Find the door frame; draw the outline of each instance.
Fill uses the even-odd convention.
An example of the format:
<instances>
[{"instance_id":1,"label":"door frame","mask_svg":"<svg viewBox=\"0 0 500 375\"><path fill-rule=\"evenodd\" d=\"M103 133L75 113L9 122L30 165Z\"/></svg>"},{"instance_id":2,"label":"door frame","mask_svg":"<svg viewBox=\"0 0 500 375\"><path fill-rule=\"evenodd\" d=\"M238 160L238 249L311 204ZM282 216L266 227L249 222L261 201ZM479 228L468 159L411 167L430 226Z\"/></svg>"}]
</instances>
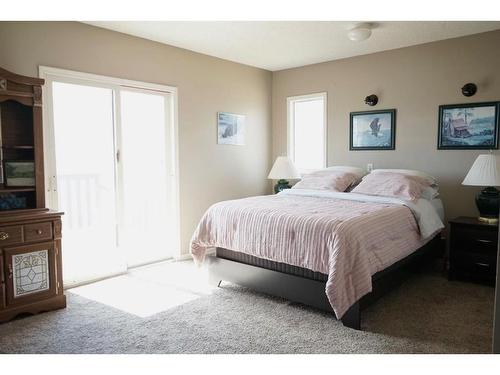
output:
<instances>
[{"instance_id":1,"label":"door frame","mask_svg":"<svg viewBox=\"0 0 500 375\"><path fill-rule=\"evenodd\" d=\"M168 95L167 106L167 113L171 126L167 129L170 135L168 144L170 165L167 172L172 181L172 207L173 211L172 215L176 228L173 229L174 237L172 241L172 253L175 259L181 257L180 234L180 211L179 188L179 157L178 134L178 91L177 87L167 85L138 81L115 77L94 74L39 65L39 77L45 79L45 85L42 91L43 107L43 140L44 146L45 188L46 201L49 208L57 208L57 203L54 198L57 190L54 138L53 106L52 99L52 81L95 86L113 89L114 95L118 94L120 88L138 90L157 91ZM115 104L114 113L114 122L120 116L119 109ZM115 126L115 131L120 132L119 127ZM120 210L119 201L116 209Z\"/></svg>"}]
</instances>

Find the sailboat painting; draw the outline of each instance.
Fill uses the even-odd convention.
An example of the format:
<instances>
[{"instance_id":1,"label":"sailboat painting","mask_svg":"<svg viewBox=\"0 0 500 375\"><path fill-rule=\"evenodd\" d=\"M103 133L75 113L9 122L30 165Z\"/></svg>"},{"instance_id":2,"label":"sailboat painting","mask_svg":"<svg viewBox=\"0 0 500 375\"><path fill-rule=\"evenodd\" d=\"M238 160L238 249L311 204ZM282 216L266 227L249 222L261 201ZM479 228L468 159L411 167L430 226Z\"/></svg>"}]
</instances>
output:
<instances>
[{"instance_id":1,"label":"sailboat painting","mask_svg":"<svg viewBox=\"0 0 500 375\"><path fill-rule=\"evenodd\" d=\"M483 103L452 105L444 105L439 107L439 122L438 149L498 149L498 120L499 102L490 102L488 103Z\"/></svg>"},{"instance_id":2,"label":"sailboat painting","mask_svg":"<svg viewBox=\"0 0 500 375\"><path fill-rule=\"evenodd\" d=\"M390 110L355 112L350 113L350 150L394 150L395 146L395 108Z\"/></svg>"}]
</instances>

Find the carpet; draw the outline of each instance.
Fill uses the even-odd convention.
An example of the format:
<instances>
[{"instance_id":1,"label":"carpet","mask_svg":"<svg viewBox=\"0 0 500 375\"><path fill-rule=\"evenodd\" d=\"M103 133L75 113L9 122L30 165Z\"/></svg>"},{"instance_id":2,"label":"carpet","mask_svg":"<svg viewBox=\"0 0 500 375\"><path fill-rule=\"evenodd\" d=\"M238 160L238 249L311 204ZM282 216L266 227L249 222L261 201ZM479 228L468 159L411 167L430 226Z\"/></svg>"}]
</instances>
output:
<instances>
[{"instance_id":1,"label":"carpet","mask_svg":"<svg viewBox=\"0 0 500 375\"><path fill-rule=\"evenodd\" d=\"M494 289L488 286L456 281L450 282L438 273L418 273L362 313L362 331L356 331L345 327L330 315L299 304L264 295L226 282L213 292L146 318L131 314L68 292L68 307L63 310L22 318L0 325L0 352L5 353L490 353L491 345Z\"/></svg>"}]
</instances>

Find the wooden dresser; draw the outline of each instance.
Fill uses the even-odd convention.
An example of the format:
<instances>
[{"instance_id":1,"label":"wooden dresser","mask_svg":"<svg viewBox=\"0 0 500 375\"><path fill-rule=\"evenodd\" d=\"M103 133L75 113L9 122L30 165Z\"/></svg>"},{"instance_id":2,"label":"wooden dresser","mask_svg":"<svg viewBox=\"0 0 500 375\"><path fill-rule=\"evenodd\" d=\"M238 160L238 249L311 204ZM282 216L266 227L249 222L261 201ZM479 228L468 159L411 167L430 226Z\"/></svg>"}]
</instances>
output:
<instances>
[{"instance_id":1,"label":"wooden dresser","mask_svg":"<svg viewBox=\"0 0 500 375\"><path fill-rule=\"evenodd\" d=\"M0 322L4 322L22 313L36 313L66 307L66 302L62 286L61 247L61 214L47 209L27 209L12 213L0 212Z\"/></svg>"},{"instance_id":2,"label":"wooden dresser","mask_svg":"<svg viewBox=\"0 0 500 375\"><path fill-rule=\"evenodd\" d=\"M41 79L18 75L0 68L0 252L0 322L4 322L22 314L31 314L66 307L66 302L62 286L61 241L61 213L45 209L42 112L42 87L45 82Z\"/></svg>"}]
</instances>

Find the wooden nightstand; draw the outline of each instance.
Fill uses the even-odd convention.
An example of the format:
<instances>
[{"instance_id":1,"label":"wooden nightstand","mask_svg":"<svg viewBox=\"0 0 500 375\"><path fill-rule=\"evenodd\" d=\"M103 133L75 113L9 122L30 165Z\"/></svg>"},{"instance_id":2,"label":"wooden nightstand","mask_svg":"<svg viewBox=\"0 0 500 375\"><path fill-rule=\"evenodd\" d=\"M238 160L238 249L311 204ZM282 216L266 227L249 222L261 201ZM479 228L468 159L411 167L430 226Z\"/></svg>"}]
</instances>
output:
<instances>
[{"instance_id":1,"label":"wooden nightstand","mask_svg":"<svg viewBox=\"0 0 500 375\"><path fill-rule=\"evenodd\" d=\"M450 230L448 246L449 278L451 280L455 278L467 278L494 283L496 274L498 235L498 224L494 225L481 222L476 218L470 217L458 217L450 221Z\"/></svg>"}]
</instances>

